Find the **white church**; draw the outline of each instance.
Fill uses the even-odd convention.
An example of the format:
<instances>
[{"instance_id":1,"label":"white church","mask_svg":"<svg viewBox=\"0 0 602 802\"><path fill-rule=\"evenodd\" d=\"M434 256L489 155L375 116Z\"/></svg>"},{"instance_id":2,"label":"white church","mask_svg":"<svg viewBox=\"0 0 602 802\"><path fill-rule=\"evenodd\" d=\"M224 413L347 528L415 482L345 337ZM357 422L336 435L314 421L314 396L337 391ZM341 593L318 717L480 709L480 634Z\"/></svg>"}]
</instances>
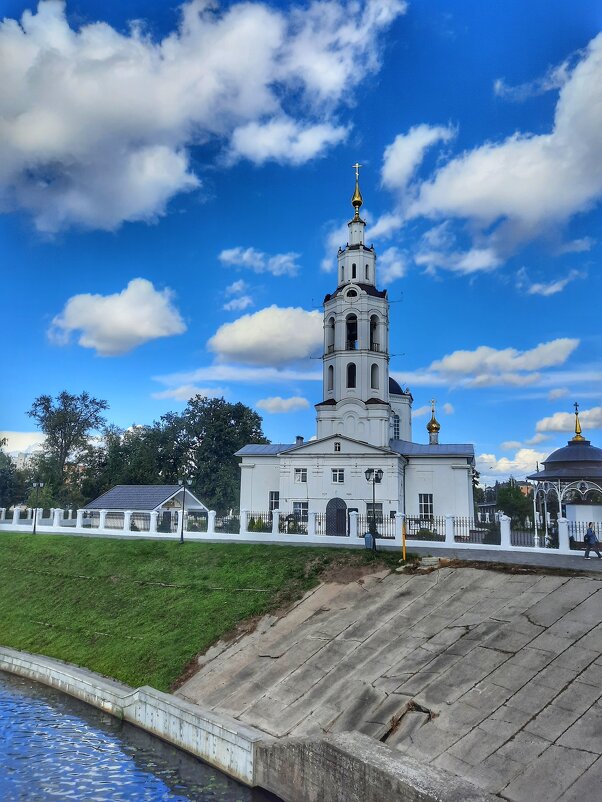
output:
<instances>
[{"instance_id":1,"label":"white church","mask_svg":"<svg viewBox=\"0 0 602 802\"><path fill-rule=\"evenodd\" d=\"M293 514L299 521L307 521L308 512L326 513L326 533L346 534L350 511L381 521L396 512L423 518L446 515L473 516L474 447L470 444L445 444L439 442L440 424L436 421L434 406L427 427L429 444L412 441L412 395L389 376L389 304L386 290L376 289L376 252L364 242L366 222L359 215L363 203L356 164L356 181L352 204L356 212L349 224L349 242L338 253L338 286L324 301L323 399L317 405L317 437L306 442L299 436L293 444L247 445L236 453L241 459L240 510L280 510L282 515Z\"/></svg>"}]
</instances>

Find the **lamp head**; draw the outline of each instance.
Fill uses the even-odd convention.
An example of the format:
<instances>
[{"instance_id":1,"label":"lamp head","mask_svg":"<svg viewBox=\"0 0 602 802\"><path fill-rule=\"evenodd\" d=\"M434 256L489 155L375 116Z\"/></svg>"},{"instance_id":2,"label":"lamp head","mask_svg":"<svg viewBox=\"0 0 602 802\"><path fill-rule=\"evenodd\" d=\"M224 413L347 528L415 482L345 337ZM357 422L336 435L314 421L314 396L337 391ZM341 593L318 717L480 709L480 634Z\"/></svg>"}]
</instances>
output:
<instances>
[{"instance_id":1,"label":"lamp head","mask_svg":"<svg viewBox=\"0 0 602 802\"><path fill-rule=\"evenodd\" d=\"M374 469L370 468L369 468L365 470L365 476L366 480L370 482L371 481L373 480L374 473Z\"/></svg>"}]
</instances>

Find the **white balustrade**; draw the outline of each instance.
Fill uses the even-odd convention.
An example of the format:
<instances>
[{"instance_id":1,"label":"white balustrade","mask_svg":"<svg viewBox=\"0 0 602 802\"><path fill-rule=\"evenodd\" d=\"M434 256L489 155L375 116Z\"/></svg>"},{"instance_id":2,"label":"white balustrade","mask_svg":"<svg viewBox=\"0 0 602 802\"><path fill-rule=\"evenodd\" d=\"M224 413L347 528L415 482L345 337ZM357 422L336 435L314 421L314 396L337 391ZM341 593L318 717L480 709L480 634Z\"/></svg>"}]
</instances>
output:
<instances>
[{"instance_id":1,"label":"white balustrade","mask_svg":"<svg viewBox=\"0 0 602 802\"><path fill-rule=\"evenodd\" d=\"M52 527L57 527L61 526L63 513L64 511L58 507L53 510L52 523Z\"/></svg>"},{"instance_id":2,"label":"white balustrade","mask_svg":"<svg viewBox=\"0 0 602 802\"><path fill-rule=\"evenodd\" d=\"M215 534L215 528L216 510L209 510L207 514L208 518L207 521L207 534Z\"/></svg>"},{"instance_id":3,"label":"white balustrade","mask_svg":"<svg viewBox=\"0 0 602 802\"><path fill-rule=\"evenodd\" d=\"M280 512L277 508L272 511L272 531L271 529L273 535L278 535L279 533Z\"/></svg>"},{"instance_id":4,"label":"white balustrade","mask_svg":"<svg viewBox=\"0 0 602 802\"><path fill-rule=\"evenodd\" d=\"M349 536L352 538L358 538L358 512L354 510L349 512Z\"/></svg>"},{"instance_id":5,"label":"white balustrade","mask_svg":"<svg viewBox=\"0 0 602 802\"><path fill-rule=\"evenodd\" d=\"M445 518L445 541L446 545L455 546L455 537L454 516L448 515Z\"/></svg>"},{"instance_id":6,"label":"white balustrade","mask_svg":"<svg viewBox=\"0 0 602 802\"><path fill-rule=\"evenodd\" d=\"M500 543L501 547L507 549L511 547L511 527L510 529L511 518L503 513L500 517Z\"/></svg>"}]
</instances>

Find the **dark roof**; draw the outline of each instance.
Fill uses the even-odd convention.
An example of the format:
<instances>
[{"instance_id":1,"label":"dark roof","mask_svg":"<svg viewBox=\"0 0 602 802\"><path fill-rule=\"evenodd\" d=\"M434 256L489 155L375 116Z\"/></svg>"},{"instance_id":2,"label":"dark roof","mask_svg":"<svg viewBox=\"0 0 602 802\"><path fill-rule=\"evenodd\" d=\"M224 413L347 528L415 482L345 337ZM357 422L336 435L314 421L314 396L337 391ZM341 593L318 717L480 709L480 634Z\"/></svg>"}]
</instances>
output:
<instances>
[{"instance_id":1,"label":"dark roof","mask_svg":"<svg viewBox=\"0 0 602 802\"><path fill-rule=\"evenodd\" d=\"M383 400L376 398L372 397L365 402L366 404L375 405L379 404L383 405L387 405L388 402L386 402Z\"/></svg>"},{"instance_id":2,"label":"dark roof","mask_svg":"<svg viewBox=\"0 0 602 802\"><path fill-rule=\"evenodd\" d=\"M389 394L398 395L411 395L410 391L404 391L396 380L389 376Z\"/></svg>"},{"instance_id":3,"label":"dark roof","mask_svg":"<svg viewBox=\"0 0 602 802\"><path fill-rule=\"evenodd\" d=\"M469 458L474 458L474 446L471 444L420 444L402 440L392 439L389 444L392 450L406 457L417 456L459 456Z\"/></svg>"},{"instance_id":4,"label":"dark roof","mask_svg":"<svg viewBox=\"0 0 602 802\"><path fill-rule=\"evenodd\" d=\"M352 284L365 292L369 295L374 297L385 298L387 297L387 290L378 290L374 285L352 281L338 287L337 288L334 293L325 295L324 302L325 303L348 288Z\"/></svg>"},{"instance_id":5,"label":"dark roof","mask_svg":"<svg viewBox=\"0 0 602 802\"><path fill-rule=\"evenodd\" d=\"M117 485L86 505L84 509L91 509L151 511L155 509L174 495L181 489L181 485ZM187 489L187 493L198 502L195 496Z\"/></svg>"},{"instance_id":6,"label":"dark roof","mask_svg":"<svg viewBox=\"0 0 602 802\"><path fill-rule=\"evenodd\" d=\"M594 479L602 478L602 449L592 446L590 441L585 440L570 440L567 445L553 452L543 461L544 469L528 476L527 479L538 480L546 480L559 479L563 480Z\"/></svg>"},{"instance_id":7,"label":"dark roof","mask_svg":"<svg viewBox=\"0 0 602 802\"><path fill-rule=\"evenodd\" d=\"M297 443L281 444L252 444L246 445L236 452L234 456L263 455L261 456L277 455L296 446Z\"/></svg>"},{"instance_id":8,"label":"dark roof","mask_svg":"<svg viewBox=\"0 0 602 802\"><path fill-rule=\"evenodd\" d=\"M336 400L331 398L332 399L327 399L315 405L315 406L336 405Z\"/></svg>"}]
</instances>

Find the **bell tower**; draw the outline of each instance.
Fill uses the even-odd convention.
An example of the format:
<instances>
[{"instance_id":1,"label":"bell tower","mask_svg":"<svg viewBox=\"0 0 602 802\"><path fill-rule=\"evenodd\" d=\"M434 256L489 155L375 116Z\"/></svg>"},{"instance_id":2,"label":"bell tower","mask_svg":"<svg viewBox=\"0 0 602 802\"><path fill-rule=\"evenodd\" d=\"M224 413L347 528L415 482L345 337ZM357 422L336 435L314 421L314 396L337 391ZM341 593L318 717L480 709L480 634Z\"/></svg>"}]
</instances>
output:
<instances>
[{"instance_id":1,"label":"bell tower","mask_svg":"<svg viewBox=\"0 0 602 802\"><path fill-rule=\"evenodd\" d=\"M376 255L373 247L365 245L365 222L360 216L360 209L363 204L359 183L360 164L355 163L355 190L351 200L355 216L348 222L349 238L345 248L340 248L337 257L337 289L324 298L323 400L317 407L318 439L337 433L380 446L387 446L389 442L389 420L391 412L389 402L389 306L386 292L376 288Z\"/></svg>"}]
</instances>

